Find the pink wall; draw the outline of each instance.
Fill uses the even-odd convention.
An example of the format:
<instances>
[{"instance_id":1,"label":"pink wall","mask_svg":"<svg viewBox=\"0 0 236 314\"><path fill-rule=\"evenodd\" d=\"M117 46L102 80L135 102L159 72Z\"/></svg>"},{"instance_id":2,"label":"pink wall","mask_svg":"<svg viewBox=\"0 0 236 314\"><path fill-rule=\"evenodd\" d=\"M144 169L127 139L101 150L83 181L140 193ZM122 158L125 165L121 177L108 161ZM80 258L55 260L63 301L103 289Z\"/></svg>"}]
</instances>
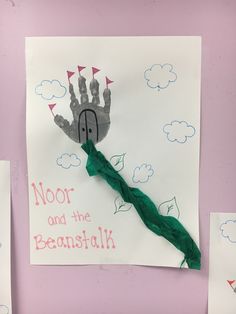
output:
<instances>
[{"instance_id":1,"label":"pink wall","mask_svg":"<svg viewBox=\"0 0 236 314\"><path fill-rule=\"evenodd\" d=\"M13 208L12 235L12 277L14 314L155 314L200 314L207 313L209 218L209 211L235 211L236 151L236 134L235 130L236 100L236 1L232 0L96 0L37 0L0 0L0 71L1 75L0 96L0 140L1 146L0 159L10 159L12 163L12 204ZM25 81L24 36L70 36L74 35L201 35L203 39L202 60L202 130L200 180L200 222L202 258L203 266L201 272L185 270L151 267L125 266L108 266L42 267L29 265L29 245L25 127Z\"/></svg>"}]
</instances>

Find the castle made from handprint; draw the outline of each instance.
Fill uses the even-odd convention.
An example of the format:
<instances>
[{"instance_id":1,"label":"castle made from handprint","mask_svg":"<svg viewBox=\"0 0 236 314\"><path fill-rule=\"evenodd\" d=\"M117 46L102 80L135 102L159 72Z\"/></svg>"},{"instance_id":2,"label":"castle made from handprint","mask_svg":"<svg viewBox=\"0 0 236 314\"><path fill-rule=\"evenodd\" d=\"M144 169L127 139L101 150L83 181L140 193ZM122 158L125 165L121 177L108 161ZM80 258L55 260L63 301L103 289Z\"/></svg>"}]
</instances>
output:
<instances>
[{"instance_id":1,"label":"castle made from handprint","mask_svg":"<svg viewBox=\"0 0 236 314\"><path fill-rule=\"evenodd\" d=\"M60 115L56 115L54 119L55 123L74 141L80 143L84 143L88 140L92 140L94 144L100 142L107 135L110 125L110 116L111 94L110 90L107 86L103 93L104 102L104 106L100 106L99 87L98 82L94 77L90 83L90 90L92 97L91 103L89 100L85 77L80 75L78 79L78 84L80 96L80 103L76 96L71 82L69 85L69 90L71 97L71 101L70 106L73 116L73 121L70 123Z\"/></svg>"}]
</instances>

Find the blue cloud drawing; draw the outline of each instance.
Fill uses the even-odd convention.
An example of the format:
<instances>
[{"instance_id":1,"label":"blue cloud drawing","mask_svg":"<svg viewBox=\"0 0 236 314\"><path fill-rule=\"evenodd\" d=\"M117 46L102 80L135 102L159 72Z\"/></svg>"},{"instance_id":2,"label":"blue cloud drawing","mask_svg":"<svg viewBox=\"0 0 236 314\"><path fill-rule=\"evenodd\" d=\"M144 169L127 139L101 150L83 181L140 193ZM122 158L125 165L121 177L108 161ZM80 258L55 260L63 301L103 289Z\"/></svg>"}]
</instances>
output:
<instances>
[{"instance_id":1,"label":"blue cloud drawing","mask_svg":"<svg viewBox=\"0 0 236 314\"><path fill-rule=\"evenodd\" d=\"M145 163L140 166L137 166L134 170L132 178L132 181L135 183L144 183L148 182L149 178L154 174L154 171L151 165Z\"/></svg>"},{"instance_id":2,"label":"blue cloud drawing","mask_svg":"<svg viewBox=\"0 0 236 314\"><path fill-rule=\"evenodd\" d=\"M177 142L182 144L186 142L188 138L193 137L196 131L194 127L191 125L190 125L185 121L179 121L175 120L170 123L165 125L163 128L163 132L167 135L167 139L171 142Z\"/></svg>"},{"instance_id":3,"label":"blue cloud drawing","mask_svg":"<svg viewBox=\"0 0 236 314\"><path fill-rule=\"evenodd\" d=\"M9 308L5 305L0 305L0 314L8 314L9 312Z\"/></svg>"},{"instance_id":4,"label":"blue cloud drawing","mask_svg":"<svg viewBox=\"0 0 236 314\"><path fill-rule=\"evenodd\" d=\"M81 162L80 158L75 154L73 152L72 154L64 153L56 160L58 166L60 166L65 169L69 169L71 167L76 167L80 166Z\"/></svg>"},{"instance_id":5,"label":"blue cloud drawing","mask_svg":"<svg viewBox=\"0 0 236 314\"><path fill-rule=\"evenodd\" d=\"M43 80L40 84L36 86L35 91L36 94L41 96L43 99L47 100L51 100L54 98L61 98L65 96L67 89L57 80Z\"/></svg>"},{"instance_id":6,"label":"blue cloud drawing","mask_svg":"<svg viewBox=\"0 0 236 314\"><path fill-rule=\"evenodd\" d=\"M226 221L220 225L220 229L221 235L225 238L226 238L232 243L236 243L236 220L228 220Z\"/></svg>"},{"instance_id":7,"label":"blue cloud drawing","mask_svg":"<svg viewBox=\"0 0 236 314\"><path fill-rule=\"evenodd\" d=\"M158 64L154 64L144 72L144 77L147 82L147 85L151 88L160 90L168 87L170 83L174 83L177 79L177 75L173 70L173 66L170 64L162 64L164 65Z\"/></svg>"}]
</instances>

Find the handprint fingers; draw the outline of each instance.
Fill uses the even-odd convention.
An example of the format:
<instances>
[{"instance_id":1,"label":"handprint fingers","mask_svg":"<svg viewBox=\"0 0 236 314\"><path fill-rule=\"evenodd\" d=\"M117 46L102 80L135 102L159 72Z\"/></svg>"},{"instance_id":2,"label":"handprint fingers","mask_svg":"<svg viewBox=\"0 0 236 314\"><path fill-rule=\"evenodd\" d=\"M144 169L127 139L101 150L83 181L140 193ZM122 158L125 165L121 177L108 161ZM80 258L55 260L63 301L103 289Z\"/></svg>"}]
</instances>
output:
<instances>
[{"instance_id":1,"label":"handprint fingers","mask_svg":"<svg viewBox=\"0 0 236 314\"><path fill-rule=\"evenodd\" d=\"M81 75L78 79L79 93L80 91L81 97L81 104L87 104L89 101L87 92L86 79L82 76Z\"/></svg>"},{"instance_id":2,"label":"handprint fingers","mask_svg":"<svg viewBox=\"0 0 236 314\"><path fill-rule=\"evenodd\" d=\"M105 104L104 108L104 112L108 113L110 112L111 100L111 93L110 89L106 88L103 93L104 102Z\"/></svg>"},{"instance_id":3,"label":"handprint fingers","mask_svg":"<svg viewBox=\"0 0 236 314\"><path fill-rule=\"evenodd\" d=\"M71 100L70 107L73 113L78 107L79 105L79 102L75 95L73 86L70 82L69 87L69 91L71 96Z\"/></svg>"},{"instance_id":4,"label":"handprint fingers","mask_svg":"<svg viewBox=\"0 0 236 314\"><path fill-rule=\"evenodd\" d=\"M63 129L68 127L70 125L68 120L64 119L61 115L56 115L54 118L55 123L61 128Z\"/></svg>"},{"instance_id":5,"label":"handprint fingers","mask_svg":"<svg viewBox=\"0 0 236 314\"><path fill-rule=\"evenodd\" d=\"M90 83L90 89L92 96L92 104L94 105L98 105L100 104L99 93L99 84L97 80L93 78L91 82Z\"/></svg>"},{"instance_id":6,"label":"handprint fingers","mask_svg":"<svg viewBox=\"0 0 236 314\"><path fill-rule=\"evenodd\" d=\"M66 135L70 137L70 138L76 142L78 142L78 139L75 126L74 127L73 123L70 125L69 121L65 119L60 115L56 115L54 118L55 123L63 130Z\"/></svg>"},{"instance_id":7,"label":"handprint fingers","mask_svg":"<svg viewBox=\"0 0 236 314\"><path fill-rule=\"evenodd\" d=\"M74 90L72 83L70 83L69 86L69 90L71 97L71 101L73 101L77 100L78 101L75 95Z\"/></svg>"},{"instance_id":8,"label":"handprint fingers","mask_svg":"<svg viewBox=\"0 0 236 314\"><path fill-rule=\"evenodd\" d=\"M108 132L110 125L111 90L107 87L111 82L106 76L106 87L103 92L104 105L99 106L100 102L99 91L99 82L93 77L88 87L86 83L86 78L82 76L79 71L78 84L76 87L79 89L77 96L77 90L74 91L74 86L69 80L69 90L71 102L70 103L70 107L73 115L73 119L71 123L60 115L56 115L54 119L55 122L69 138L78 143L84 143L88 140L92 140L95 144L104 139ZM91 100L88 94L88 88L91 93Z\"/></svg>"}]
</instances>

